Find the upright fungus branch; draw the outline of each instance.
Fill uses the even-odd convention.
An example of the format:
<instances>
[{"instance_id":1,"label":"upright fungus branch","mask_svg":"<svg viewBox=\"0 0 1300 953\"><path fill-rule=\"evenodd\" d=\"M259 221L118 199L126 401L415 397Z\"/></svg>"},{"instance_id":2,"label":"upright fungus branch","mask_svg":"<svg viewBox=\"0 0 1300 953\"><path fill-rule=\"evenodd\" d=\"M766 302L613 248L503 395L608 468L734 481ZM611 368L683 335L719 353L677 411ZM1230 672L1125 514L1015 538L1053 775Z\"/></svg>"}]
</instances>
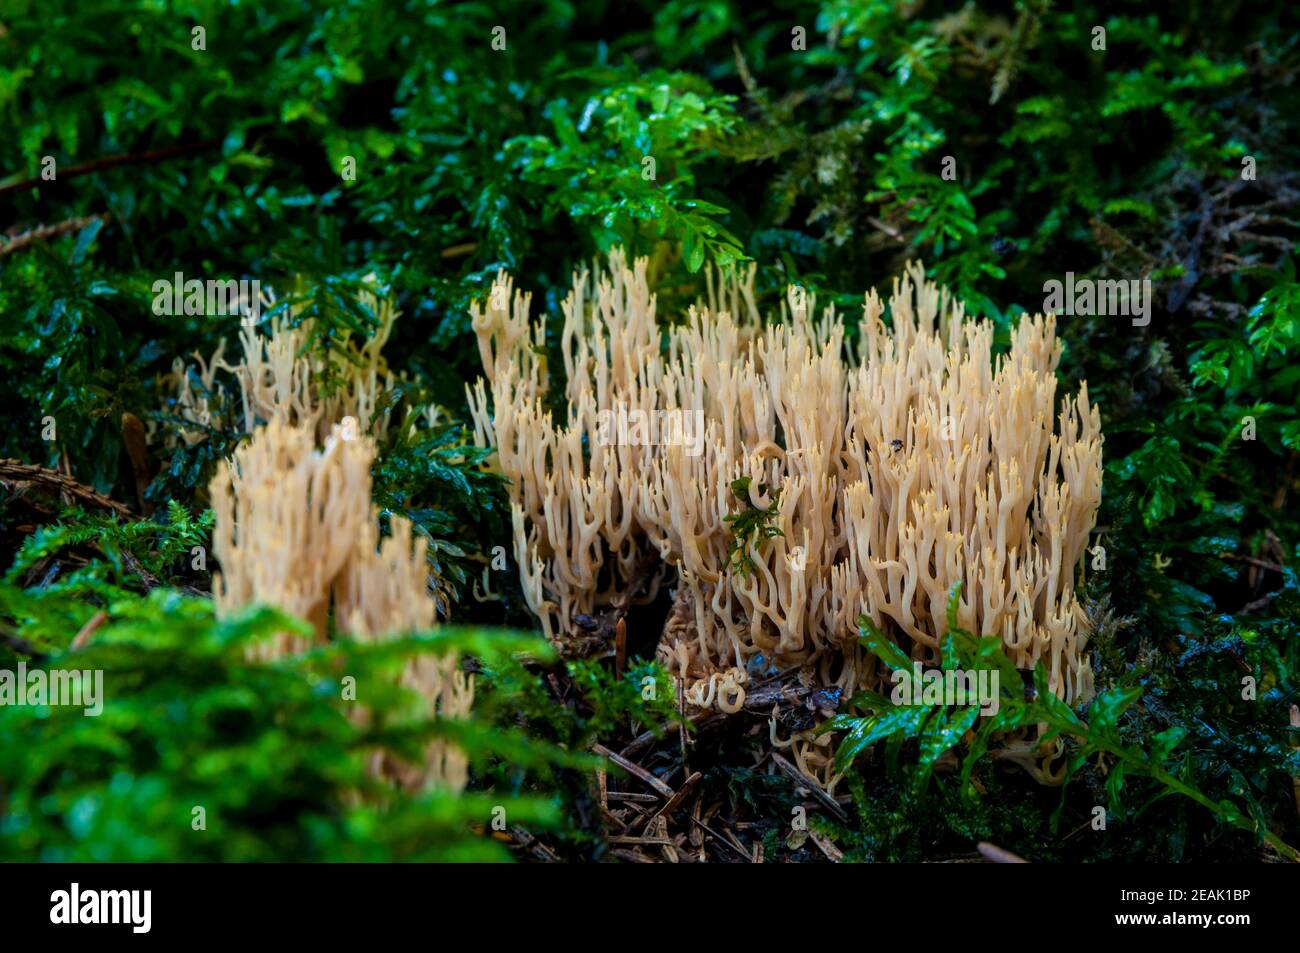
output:
<instances>
[{"instance_id":1,"label":"upright fungus branch","mask_svg":"<svg viewBox=\"0 0 1300 953\"><path fill-rule=\"evenodd\" d=\"M247 433L277 417L312 426L317 440L323 440L345 417L352 417L363 431L382 438L389 427L389 410L381 406L384 393L398 381L381 354L399 314L393 300L363 289L360 303L377 316L378 329L362 343L349 338L326 354L309 347L313 331L313 320L301 317L303 303L275 310L276 298L263 294L262 310L271 312L267 334L251 323L240 329L241 356L236 364L226 362L224 339L208 361L196 354L193 368L178 356L166 381L175 391L178 414L183 419L207 427L237 426ZM239 395L239 414L223 421L216 409L226 405L227 387L217 372L230 374ZM190 445L204 438L203 430L181 428L180 438Z\"/></svg>"},{"instance_id":2,"label":"upright fungus branch","mask_svg":"<svg viewBox=\"0 0 1300 953\"><path fill-rule=\"evenodd\" d=\"M222 569L214 575L213 594L219 615L256 603L273 606L313 623L318 641L325 639L330 590L371 517L369 468L375 451L367 438L344 439L343 426L337 426L321 450L317 450L311 424L290 424L282 417L275 417L235 451L233 459L220 466L209 487L215 516L212 547ZM306 649L301 639L285 635L275 644L258 648L262 658L278 657Z\"/></svg>"},{"instance_id":3,"label":"upright fungus branch","mask_svg":"<svg viewBox=\"0 0 1300 953\"><path fill-rule=\"evenodd\" d=\"M328 369L304 347L309 329L274 320L269 338L248 327L243 334L244 358L238 366L224 365L220 347L210 362L199 365L203 385L211 390L218 366L236 373L250 437L218 470L209 487L215 513L214 552L221 565L212 589L219 616L252 604L270 605L312 622L317 643L327 639L331 605L338 635L370 642L435 628L438 602L431 588L426 538L416 538L411 521L397 514L390 517L390 535L380 541L378 512L372 505L370 468L376 451L368 431L383 434L388 415L377 410L383 391L393 383L378 354L397 315L390 302L371 301L381 317L381 333L356 349L342 387L326 393L317 378ZM458 719L468 714L473 700L473 679L460 670L458 655L425 653L410 660L401 675L401 683L422 698L425 715ZM411 790L438 786L461 791L468 778L466 753L440 737L429 742L420 763L409 764L383 751L373 753L372 771ZM270 660L307 649L308 641L286 633L253 649L254 658ZM207 406L188 390L188 374L182 366L178 373L182 405L207 425Z\"/></svg>"}]
</instances>

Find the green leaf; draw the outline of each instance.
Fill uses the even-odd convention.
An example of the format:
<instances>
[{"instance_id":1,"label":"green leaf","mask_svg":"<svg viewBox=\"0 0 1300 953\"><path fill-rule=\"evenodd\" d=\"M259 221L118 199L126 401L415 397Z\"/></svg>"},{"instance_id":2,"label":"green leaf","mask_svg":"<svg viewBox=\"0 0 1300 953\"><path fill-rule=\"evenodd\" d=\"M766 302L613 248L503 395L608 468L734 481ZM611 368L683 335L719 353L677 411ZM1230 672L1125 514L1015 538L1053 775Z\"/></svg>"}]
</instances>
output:
<instances>
[{"instance_id":1,"label":"green leaf","mask_svg":"<svg viewBox=\"0 0 1300 953\"><path fill-rule=\"evenodd\" d=\"M878 715L838 723L839 727L846 728L847 732L836 752L837 771L847 770L860 753L868 747L883 739L892 737L909 738L916 736L933 709L927 705L894 707Z\"/></svg>"},{"instance_id":2,"label":"green leaf","mask_svg":"<svg viewBox=\"0 0 1300 953\"><path fill-rule=\"evenodd\" d=\"M880 659L892 670L902 669L907 670L911 668L911 661L894 642L877 629L868 617L862 616L859 621L861 643L867 650Z\"/></svg>"}]
</instances>

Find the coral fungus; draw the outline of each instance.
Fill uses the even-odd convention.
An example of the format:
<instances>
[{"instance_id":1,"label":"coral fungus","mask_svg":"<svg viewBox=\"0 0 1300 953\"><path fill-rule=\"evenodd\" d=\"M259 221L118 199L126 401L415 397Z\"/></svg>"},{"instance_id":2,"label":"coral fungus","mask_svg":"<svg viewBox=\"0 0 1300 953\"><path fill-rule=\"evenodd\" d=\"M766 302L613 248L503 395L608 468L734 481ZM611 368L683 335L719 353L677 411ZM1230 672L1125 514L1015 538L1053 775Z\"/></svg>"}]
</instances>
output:
<instances>
[{"instance_id":1,"label":"coral fungus","mask_svg":"<svg viewBox=\"0 0 1300 953\"><path fill-rule=\"evenodd\" d=\"M963 306L910 265L886 303L870 291L853 334L831 307L821 313L800 287L788 289L784 320L762 323L753 304L752 272L709 283L709 303L691 307L681 323L660 326L643 259L630 264L616 251L595 279L581 271L563 303L562 377L550 373L545 361L546 320L529 325L529 299L500 274L485 308L471 309L486 376L468 391L478 441L495 447L509 479L522 589L549 636L563 644L573 635L576 617L620 599L647 555L661 562L654 584L673 578L675 603L658 655L686 685L686 698L696 706L736 711L743 702L752 662L803 667L822 685L853 689L878 683L879 675L857 643L863 615L920 660L934 661L947 628L946 602L960 582L957 617L964 629L999 636L1019 667L1046 662L1053 692L1074 703L1092 695L1087 619L1073 593L1073 575L1097 516L1102 479L1100 418L1084 387L1057 405L1055 371L1061 352L1053 316L1024 316L1013 329L1009 351L994 357L992 324L967 318ZM704 438L693 447L683 428L650 438L647 428L609 428L611 415L644 420L667 413L699 421ZM731 531L737 512L751 508L771 512L773 531L738 541Z\"/></svg>"}]
</instances>

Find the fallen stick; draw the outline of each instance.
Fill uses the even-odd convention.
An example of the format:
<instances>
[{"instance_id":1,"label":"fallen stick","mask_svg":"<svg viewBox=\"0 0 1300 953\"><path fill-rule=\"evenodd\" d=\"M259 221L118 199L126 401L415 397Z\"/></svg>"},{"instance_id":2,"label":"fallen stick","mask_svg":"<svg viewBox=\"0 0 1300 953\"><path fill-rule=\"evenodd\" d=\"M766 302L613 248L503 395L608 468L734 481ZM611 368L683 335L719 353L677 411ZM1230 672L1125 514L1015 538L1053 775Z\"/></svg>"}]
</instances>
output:
<instances>
[{"instance_id":1,"label":"fallen stick","mask_svg":"<svg viewBox=\"0 0 1300 953\"><path fill-rule=\"evenodd\" d=\"M107 621L108 615L106 611L100 610L93 615L85 624L71 643L71 650L76 651L83 649L89 642L94 633Z\"/></svg>"},{"instance_id":2,"label":"fallen stick","mask_svg":"<svg viewBox=\"0 0 1300 953\"><path fill-rule=\"evenodd\" d=\"M80 231L88 225L97 220L106 222L109 218L105 213L91 216L73 218L50 225L41 225L8 238L0 236L0 259L21 249L32 243Z\"/></svg>"},{"instance_id":3,"label":"fallen stick","mask_svg":"<svg viewBox=\"0 0 1300 953\"><path fill-rule=\"evenodd\" d=\"M32 484L65 494L84 502L113 512L126 518L132 518L133 514L126 506L80 483L67 474L12 459L0 459L0 483L18 486Z\"/></svg>"},{"instance_id":4,"label":"fallen stick","mask_svg":"<svg viewBox=\"0 0 1300 953\"><path fill-rule=\"evenodd\" d=\"M618 765L667 798L672 798L675 793L673 789L641 767L618 754L599 744L592 745L592 751Z\"/></svg>"},{"instance_id":5,"label":"fallen stick","mask_svg":"<svg viewBox=\"0 0 1300 953\"><path fill-rule=\"evenodd\" d=\"M977 846L978 851L986 862L1018 864L1029 863L1024 859L989 842L979 842Z\"/></svg>"},{"instance_id":6,"label":"fallen stick","mask_svg":"<svg viewBox=\"0 0 1300 953\"><path fill-rule=\"evenodd\" d=\"M703 776L701 772L696 771L685 781L677 791L650 820L653 821L658 818L670 815L686 798Z\"/></svg>"},{"instance_id":7,"label":"fallen stick","mask_svg":"<svg viewBox=\"0 0 1300 953\"><path fill-rule=\"evenodd\" d=\"M773 762L780 770L801 787L809 792L818 803L832 813L843 823L848 823L849 819L843 808L812 779L803 774L798 768L777 752L772 752L771 757Z\"/></svg>"},{"instance_id":8,"label":"fallen stick","mask_svg":"<svg viewBox=\"0 0 1300 953\"><path fill-rule=\"evenodd\" d=\"M108 156L80 165L57 171L55 179L46 180L39 176L0 187L0 195L42 188L74 178L85 176L103 170L122 166L146 164L198 153L219 147L221 139L211 139L195 143L142 153Z\"/></svg>"}]
</instances>

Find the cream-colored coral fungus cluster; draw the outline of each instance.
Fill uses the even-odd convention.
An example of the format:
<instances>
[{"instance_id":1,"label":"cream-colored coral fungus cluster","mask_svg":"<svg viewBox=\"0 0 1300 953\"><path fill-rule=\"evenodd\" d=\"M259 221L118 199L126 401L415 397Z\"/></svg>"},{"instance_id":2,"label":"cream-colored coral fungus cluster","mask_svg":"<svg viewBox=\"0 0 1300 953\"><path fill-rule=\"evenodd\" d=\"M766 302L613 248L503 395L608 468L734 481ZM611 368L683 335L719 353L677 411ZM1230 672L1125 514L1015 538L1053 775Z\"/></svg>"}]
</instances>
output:
<instances>
[{"instance_id":1,"label":"cream-colored coral fungus cluster","mask_svg":"<svg viewBox=\"0 0 1300 953\"><path fill-rule=\"evenodd\" d=\"M1058 696L1078 702L1092 693L1085 615L1073 593L1074 572L1095 521L1102 484L1102 433L1085 387L1057 402L1055 369L1061 352L1053 316L1021 317L1006 353L993 356L993 325L965 317L964 306L910 265L886 302L869 291L853 336L832 307L820 313L800 288L790 288L782 320L763 324L753 303L752 273L710 283L708 297L675 323L660 321L643 259L630 264L616 251L603 272L577 274L563 306L558 341L563 368L546 366L546 318L530 323L530 300L499 275L487 304L471 309L486 375L469 392L478 442L494 446L511 486L516 555L524 591L549 636L562 643L575 632L575 618L618 600L648 557L662 568L650 585L671 580L676 600L658 651L697 706L733 711L742 706L752 670L802 666L821 684L850 690L878 683L879 673L857 644L863 614L922 661L938 658L950 592L961 582L958 620L969 631L999 635L1016 664L1027 669L1042 659ZM775 537L751 539L745 560L729 553L734 537L727 517L748 508L774 508ZM737 478L748 478L745 501L732 493Z\"/></svg>"},{"instance_id":2,"label":"cream-colored coral fungus cluster","mask_svg":"<svg viewBox=\"0 0 1300 953\"><path fill-rule=\"evenodd\" d=\"M236 426L250 434L258 424L280 417L312 426L316 440L324 440L334 425L351 416L362 430L382 437L388 430L390 410L380 408L381 399L397 380L381 354L399 314L393 300L363 289L360 303L377 317L375 333L360 343L349 338L327 353L310 347L314 321L301 316L307 304L301 300L277 310L275 296L264 292L260 310L271 313L269 330L264 334L254 323L243 326L240 333L240 359L234 364L226 362L224 338L209 360L195 353L193 367L178 357L166 382L175 391L178 416L201 427L180 429L181 440L191 445L205 438L204 429ZM225 405L226 387L218 372L230 374L238 391L238 411L233 420L222 420L219 408ZM191 381L192 376L201 386L196 388Z\"/></svg>"},{"instance_id":3,"label":"cream-colored coral fungus cluster","mask_svg":"<svg viewBox=\"0 0 1300 953\"><path fill-rule=\"evenodd\" d=\"M268 340L245 330L245 359L237 369L250 436L218 470L208 487L215 516L213 551L222 569L214 575L213 594L218 616L225 617L251 604L271 605L312 623L313 639L283 633L251 650L255 658L269 662L326 640L331 608L338 636L370 642L434 628L439 600L431 587L426 541L403 515L390 515L390 535L380 541L378 510L371 503L371 469L376 447L365 431L381 429L387 421L376 414L359 422L351 413L371 411L382 391L378 339L357 350L363 358L351 385L324 397L316 385L314 360L300 353L299 330L276 324ZM428 712L444 718L465 717L473 704L473 679L461 671L456 654L414 657L400 678L423 699ZM371 770L411 790L437 786L461 791L468 777L465 753L441 739L430 742L421 763L409 765L376 751ZM380 311L385 338L395 313L385 304Z\"/></svg>"}]
</instances>

